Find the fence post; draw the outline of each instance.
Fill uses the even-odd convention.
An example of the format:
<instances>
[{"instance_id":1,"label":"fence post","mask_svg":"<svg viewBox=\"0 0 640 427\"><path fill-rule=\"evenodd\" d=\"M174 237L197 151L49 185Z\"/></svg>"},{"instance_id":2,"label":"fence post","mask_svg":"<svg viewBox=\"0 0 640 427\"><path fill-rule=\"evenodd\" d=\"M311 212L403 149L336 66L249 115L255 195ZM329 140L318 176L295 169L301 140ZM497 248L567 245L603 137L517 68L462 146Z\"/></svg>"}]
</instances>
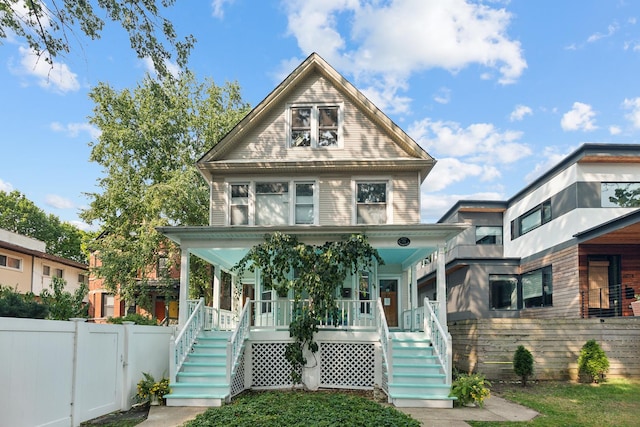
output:
<instances>
[{"instance_id":1,"label":"fence post","mask_svg":"<svg viewBox=\"0 0 640 427\"><path fill-rule=\"evenodd\" d=\"M121 410L129 410L132 406L130 396L131 374L129 367L131 362L131 353L130 345L133 341L133 330L132 325L135 325L135 322L127 321L123 321L122 323L124 327L124 342L122 366L122 389Z\"/></svg>"},{"instance_id":2,"label":"fence post","mask_svg":"<svg viewBox=\"0 0 640 427\"><path fill-rule=\"evenodd\" d=\"M80 424L80 420L81 402L78 400L81 394L80 392L79 363L80 360L79 353L83 343L83 339L86 335L87 331L85 323L87 319L83 318L71 318L69 320L74 322L74 342L73 353L72 376L71 405L71 425L75 427Z\"/></svg>"}]
</instances>

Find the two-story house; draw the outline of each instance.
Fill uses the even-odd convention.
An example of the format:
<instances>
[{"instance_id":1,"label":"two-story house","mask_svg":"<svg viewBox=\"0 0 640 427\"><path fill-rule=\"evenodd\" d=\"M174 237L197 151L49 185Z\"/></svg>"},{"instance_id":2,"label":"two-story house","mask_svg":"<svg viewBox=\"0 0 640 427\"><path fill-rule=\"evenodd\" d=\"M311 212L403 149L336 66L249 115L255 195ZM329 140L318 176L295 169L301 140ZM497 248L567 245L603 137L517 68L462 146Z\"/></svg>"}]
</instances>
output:
<instances>
[{"instance_id":1,"label":"two-story house","mask_svg":"<svg viewBox=\"0 0 640 427\"><path fill-rule=\"evenodd\" d=\"M289 296L279 296L261 281L260 272L235 276L222 290L221 271L229 272L251 247L264 242L264 236L276 231L296 236L299 241L318 245L354 234L364 234L385 262L348 278L344 283L336 283L336 296L343 321L339 327L325 325L318 334L319 352L302 373L308 388L371 388L379 384L395 405L452 407L449 393L451 378L444 301L426 304L418 296L416 266L467 226L458 224L420 224L420 187L436 161L321 57L313 53L262 101L237 126L196 163L210 187L210 227L163 227L158 230L180 245L182 251L180 289L180 332L172 352L171 393L167 401L169 405L216 405L247 388L291 388L288 363L284 357L285 344L291 340L287 328L291 310ZM191 253L215 265L214 306L209 312L200 303L187 301L188 265ZM238 317L232 324L221 321L220 294L235 294L230 312ZM197 325L233 331L203 334ZM438 286L444 289L444 263Z\"/></svg>"},{"instance_id":2,"label":"two-story house","mask_svg":"<svg viewBox=\"0 0 640 427\"><path fill-rule=\"evenodd\" d=\"M73 292L83 284L88 284L88 266L78 262L46 253L46 244L42 241L5 230L0 228L0 284L14 289L19 293L26 293L31 292L38 297L43 289L51 289L51 284L54 277L60 278L66 281L65 291Z\"/></svg>"},{"instance_id":3,"label":"two-story house","mask_svg":"<svg viewBox=\"0 0 640 427\"><path fill-rule=\"evenodd\" d=\"M518 341L541 347L540 339L549 338L551 347L545 353L546 359L572 357L574 350L564 346L570 340L562 328L597 330L588 322L571 322L576 319L600 318L599 325L607 318L620 318L633 315L630 305L640 290L640 144L585 144L506 201L461 200L442 216L438 223L465 223L471 226L448 242L445 257L447 284L447 309L449 322L490 319L518 319L549 320L549 323L494 323L494 328L529 328L529 337L512 334L511 347ZM419 295L437 298L435 256L424 261L419 271ZM481 359L479 345L475 344L459 349L458 359ZM548 369L551 377L567 371L572 362L563 362L563 369ZM558 341L553 345L551 330L558 330ZM631 372L622 366L617 372ZM592 337L607 336L606 331ZM632 337L637 333L627 328ZM612 352L617 341L611 343Z\"/></svg>"}]
</instances>

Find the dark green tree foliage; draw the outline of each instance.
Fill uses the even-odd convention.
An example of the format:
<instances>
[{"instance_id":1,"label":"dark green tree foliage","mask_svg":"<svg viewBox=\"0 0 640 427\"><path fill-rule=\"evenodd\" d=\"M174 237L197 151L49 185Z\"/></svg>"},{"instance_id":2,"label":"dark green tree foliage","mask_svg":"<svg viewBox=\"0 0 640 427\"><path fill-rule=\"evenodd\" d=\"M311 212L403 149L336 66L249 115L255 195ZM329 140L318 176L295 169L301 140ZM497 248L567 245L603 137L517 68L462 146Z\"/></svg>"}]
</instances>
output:
<instances>
[{"instance_id":1,"label":"dark green tree foliage","mask_svg":"<svg viewBox=\"0 0 640 427\"><path fill-rule=\"evenodd\" d=\"M148 281L144 273L155 267L161 255L172 262L178 259L175 246L156 231L155 227L173 225L208 225L209 188L195 167L197 159L220 140L249 110L248 105L242 102L238 85L230 83L221 88L210 81L199 84L191 73L185 73L177 80L159 82L148 77L133 90L126 89L119 91L106 84L100 84L89 94L95 105L90 122L101 130L101 136L92 146L90 160L102 166L104 176L97 181L102 192L89 193L90 206L80 214L87 223L98 223L102 230L100 238L93 242L92 249L97 250L102 265L95 270L96 275L104 279L105 287L115 293L120 293L126 300L148 307L148 302L143 299ZM211 272L198 257L192 257L191 287L201 289L211 286Z\"/></svg>"},{"instance_id":2,"label":"dark green tree foliage","mask_svg":"<svg viewBox=\"0 0 640 427\"><path fill-rule=\"evenodd\" d=\"M364 235L352 235L339 241L327 242L322 246L308 245L300 242L293 236L277 232L266 236L264 243L255 246L234 266L234 270L242 274L245 270L254 271L258 268L266 286L270 286L280 295L286 295L289 290L293 290L294 310L289 328L290 334L296 341L287 345L285 355L291 366L291 379L296 385L302 382L301 372L307 362L303 352L305 347L313 353L317 352L319 346L313 339L321 320L326 318L333 319L337 327L339 321L336 300L337 289L341 287L348 275L369 270L375 263L384 264L376 249L370 246ZM308 304L303 303L303 297L308 299Z\"/></svg>"},{"instance_id":3,"label":"dark green tree foliage","mask_svg":"<svg viewBox=\"0 0 640 427\"><path fill-rule=\"evenodd\" d=\"M19 294L12 288L0 285L0 317L32 318L41 319L46 318L48 311L48 307L45 305L37 301L35 297L32 293L23 294Z\"/></svg>"},{"instance_id":4,"label":"dark green tree foliage","mask_svg":"<svg viewBox=\"0 0 640 427\"><path fill-rule=\"evenodd\" d=\"M530 351L525 348L524 346L520 345L514 354L513 361L513 365L514 371L521 379L523 387L526 386L527 380L533 373L534 367L534 360L532 355Z\"/></svg>"},{"instance_id":5,"label":"dark green tree foliage","mask_svg":"<svg viewBox=\"0 0 640 427\"><path fill-rule=\"evenodd\" d=\"M588 381L597 383L603 381L605 373L609 370L609 362L605 352L595 340L588 340L582 348L578 360L579 377Z\"/></svg>"},{"instance_id":6,"label":"dark green tree foliage","mask_svg":"<svg viewBox=\"0 0 640 427\"><path fill-rule=\"evenodd\" d=\"M617 188L614 192L615 196L610 196L609 201L620 207L640 207L640 187L636 187L635 185L628 184L625 188Z\"/></svg>"},{"instance_id":7,"label":"dark green tree foliage","mask_svg":"<svg viewBox=\"0 0 640 427\"><path fill-rule=\"evenodd\" d=\"M54 320L68 320L72 318L77 318L88 317L88 307L83 301L88 293L88 287L84 283L72 293L64 290L66 283L63 279L56 277L52 278L51 290L43 289L40 295L43 304L48 307L49 313L48 318Z\"/></svg>"},{"instance_id":8,"label":"dark green tree foliage","mask_svg":"<svg viewBox=\"0 0 640 427\"><path fill-rule=\"evenodd\" d=\"M87 240L88 234L72 225L61 221L57 216L46 213L18 191L6 192L0 190L0 228L45 242L47 253L83 263L87 263L87 257L83 249L83 240Z\"/></svg>"},{"instance_id":9,"label":"dark green tree foliage","mask_svg":"<svg viewBox=\"0 0 640 427\"><path fill-rule=\"evenodd\" d=\"M131 47L139 58L150 57L159 76L167 76L167 62L174 59L180 67L185 68L189 53L196 40L191 35L179 41L172 23L167 19L161 16L161 12L174 4L175 0L95 0L91 1L65 0L32 1L20 0L0 0L0 39L6 38L11 32L27 41L31 49L48 63L53 64L53 59L71 52L73 47L70 42L85 37L93 40L100 38L105 25L105 18L120 25L128 34ZM81 44L77 49L84 49Z\"/></svg>"}]
</instances>

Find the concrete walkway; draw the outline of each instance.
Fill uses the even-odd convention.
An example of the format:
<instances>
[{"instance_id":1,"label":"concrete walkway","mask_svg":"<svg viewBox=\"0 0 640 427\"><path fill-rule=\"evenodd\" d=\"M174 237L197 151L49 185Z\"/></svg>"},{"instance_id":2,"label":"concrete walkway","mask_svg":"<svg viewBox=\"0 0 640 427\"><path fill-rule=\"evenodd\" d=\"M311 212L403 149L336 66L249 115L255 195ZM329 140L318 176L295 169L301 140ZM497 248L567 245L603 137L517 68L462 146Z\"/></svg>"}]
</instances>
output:
<instances>
[{"instance_id":1,"label":"concrete walkway","mask_svg":"<svg viewBox=\"0 0 640 427\"><path fill-rule=\"evenodd\" d=\"M486 400L483 408L470 408L466 407L450 409L402 408L396 408L421 422L421 426L432 427L457 427L470 426L464 421L529 421L539 414L535 411L496 396L492 396ZM142 427L177 427L194 418L209 408L203 407L181 407L151 406L147 420L137 426Z\"/></svg>"}]
</instances>

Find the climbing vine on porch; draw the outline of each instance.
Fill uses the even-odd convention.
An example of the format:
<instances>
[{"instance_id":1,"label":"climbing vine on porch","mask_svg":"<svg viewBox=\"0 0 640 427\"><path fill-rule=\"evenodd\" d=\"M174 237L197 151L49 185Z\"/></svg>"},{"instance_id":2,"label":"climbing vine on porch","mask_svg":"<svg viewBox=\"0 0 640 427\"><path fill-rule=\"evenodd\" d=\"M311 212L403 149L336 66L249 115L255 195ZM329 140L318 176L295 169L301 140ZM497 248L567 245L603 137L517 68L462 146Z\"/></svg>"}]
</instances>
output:
<instances>
[{"instance_id":1,"label":"climbing vine on porch","mask_svg":"<svg viewBox=\"0 0 640 427\"><path fill-rule=\"evenodd\" d=\"M376 264L380 265L384 263L377 250L371 246L363 234L354 234L338 241L327 242L322 245L311 245L302 243L294 236L278 232L265 236L265 242L253 247L232 269L240 274L246 270L253 272L258 268L266 288L271 287L280 295L287 295L289 290L293 290L293 313L289 328L290 336L294 338L294 342L288 344L284 355L291 365L291 378L294 384L302 384L302 369L308 364L303 351L305 347L314 354L318 351L318 345L313 336L318 332L321 319L332 319L335 325L339 325L338 307L336 301L336 293L350 273L354 275L361 271L369 271Z\"/></svg>"}]
</instances>

